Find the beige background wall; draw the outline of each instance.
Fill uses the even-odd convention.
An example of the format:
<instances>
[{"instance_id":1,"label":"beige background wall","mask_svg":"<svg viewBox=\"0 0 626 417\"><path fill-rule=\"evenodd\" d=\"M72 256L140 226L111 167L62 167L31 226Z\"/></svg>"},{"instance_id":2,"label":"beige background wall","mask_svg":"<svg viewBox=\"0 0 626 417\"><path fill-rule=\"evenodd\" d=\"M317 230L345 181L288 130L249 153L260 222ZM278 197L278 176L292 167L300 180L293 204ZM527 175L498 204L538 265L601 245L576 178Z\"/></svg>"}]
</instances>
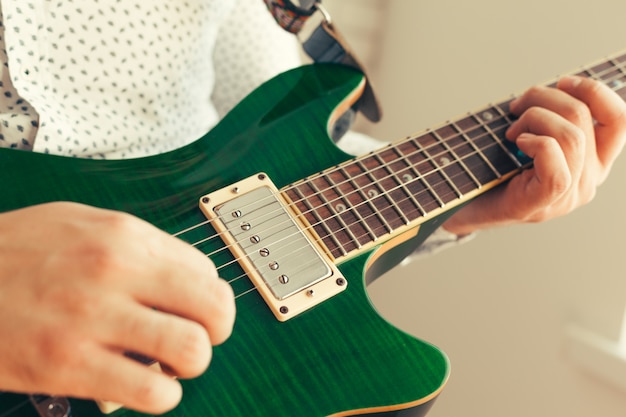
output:
<instances>
[{"instance_id":1,"label":"beige background wall","mask_svg":"<svg viewBox=\"0 0 626 417\"><path fill-rule=\"evenodd\" d=\"M484 232L473 241L423 261L400 267L370 286L371 298L382 314L399 327L446 350L452 362L452 379L428 416L437 417L526 417L530 416L619 417L626 415L626 389L586 372L566 354L571 346L564 336L565 327L573 323L613 342L618 341L626 304L626 243L626 153L620 159L593 203L564 218L547 223ZM615 52L626 48L626 2L619 0L527 0L521 1L493 0L324 0L337 22L368 63L386 113L383 122L375 126L359 123L359 128L385 140L395 140L500 99ZM615 368L616 376L626 379L626 371Z\"/></svg>"}]
</instances>

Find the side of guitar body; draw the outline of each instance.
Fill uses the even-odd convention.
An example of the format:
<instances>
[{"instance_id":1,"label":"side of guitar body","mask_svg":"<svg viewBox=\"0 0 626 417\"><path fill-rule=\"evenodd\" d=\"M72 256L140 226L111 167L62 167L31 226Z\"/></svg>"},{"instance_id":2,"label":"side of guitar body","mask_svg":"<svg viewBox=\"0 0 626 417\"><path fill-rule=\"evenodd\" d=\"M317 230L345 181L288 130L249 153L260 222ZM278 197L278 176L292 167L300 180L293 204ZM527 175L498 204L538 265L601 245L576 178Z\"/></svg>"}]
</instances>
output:
<instances>
[{"instance_id":1,"label":"side of guitar body","mask_svg":"<svg viewBox=\"0 0 626 417\"><path fill-rule=\"evenodd\" d=\"M244 273L237 263L224 269L221 275L231 282L236 293L238 314L232 337L223 345L216 348L211 366L205 374L191 381L184 381L184 401L167 416L309 416L377 414L394 415L423 415L448 379L448 360L440 350L394 328L376 314L366 294L364 274L374 248L337 265L350 284L346 290L312 309L286 322L278 322L247 278L237 279ZM75 159L0 149L0 169L15 179L1 191L0 212L51 201L73 201L132 213L173 234L206 221L198 207L199 197L259 172L265 172L279 188L352 158L335 147L327 136L329 117L360 89L363 75L347 68L329 65L314 65L300 68L282 75L264 85L241 103L213 130L191 145L166 154L134 160L102 161ZM416 237L380 257L370 272L388 270L443 220L441 215L423 225ZM0 417L29 417L37 415L21 394L0 394ZM72 400L73 417L98 416L99 412L91 401ZM190 243L199 241L215 232L208 224L179 236ZM206 253L217 252L225 244L211 240L198 248ZM226 250L211 258L220 266L234 259ZM121 409L117 415L131 417L139 414Z\"/></svg>"}]
</instances>

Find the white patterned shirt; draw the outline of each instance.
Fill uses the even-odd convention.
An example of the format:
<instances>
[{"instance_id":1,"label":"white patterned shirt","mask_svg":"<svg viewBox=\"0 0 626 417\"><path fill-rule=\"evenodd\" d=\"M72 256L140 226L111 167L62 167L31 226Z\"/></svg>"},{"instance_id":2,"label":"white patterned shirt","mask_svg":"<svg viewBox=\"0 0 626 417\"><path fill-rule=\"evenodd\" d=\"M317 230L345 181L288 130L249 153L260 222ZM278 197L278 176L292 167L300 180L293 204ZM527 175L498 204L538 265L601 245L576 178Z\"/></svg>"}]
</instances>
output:
<instances>
[{"instance_id":1,"label":"white patterned shirt","mask_svg":"<svg viewBox=\"0 0 626 417\"><path fill-rule=\"evenodd\" d=\"M296 37L283 30L276 24L261 0L0 0L0 131L0 146L68 156L99 158L129 158L161 153L190 143L211 129L223 115L263 81L300 63ZM343 142L343 150L362 155L380 143L352 132ZM459 240L456 236L439 229L421 248L420 253L431 253Z\"/></svg>"},{"instance_id":2,"label":"white patterned shirt","mask_svg":"<svg viewBox=\"0 0 626 417\"><path fill-rule=\"evenodd\" d=\"M2 23L0 35L0 81L0 146L18 148L63 155L104 158L125 158L160 153L189 143L209 130L225 112L263 81L299 63L299 56L295 38L278 27L261 0L0 0Z\"/></svg>"}]
</instances>

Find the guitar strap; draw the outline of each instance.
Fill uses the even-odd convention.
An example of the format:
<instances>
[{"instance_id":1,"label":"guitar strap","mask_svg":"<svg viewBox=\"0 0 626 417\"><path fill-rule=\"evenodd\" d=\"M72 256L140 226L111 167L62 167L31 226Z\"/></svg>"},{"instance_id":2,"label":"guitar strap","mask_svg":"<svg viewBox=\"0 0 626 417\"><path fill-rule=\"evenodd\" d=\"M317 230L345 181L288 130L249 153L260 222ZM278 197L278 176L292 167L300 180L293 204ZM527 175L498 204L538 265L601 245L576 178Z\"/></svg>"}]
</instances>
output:
<instances>
[{"instance_id":1,"label":"guitar strap","mask_svg":"<svg viewBox=\"0 0 626 417\"><path fill-rule=\"evenodd\" d=\"M289 0L263 0L276 21L284 29L298 36L304 50L313 61L322 63L327 62L339 63L356 68L365 75L366 83L365 89L362 95L355 105L354 111L360 111L369 121L378 122L381 117L381 109L363 66L334 25L329 14L321 5L321 0L296 0L297 5ZM322 18L320 22L304 40L302 30L306 21L318 11Z\"/></svg>"}]
</instances>

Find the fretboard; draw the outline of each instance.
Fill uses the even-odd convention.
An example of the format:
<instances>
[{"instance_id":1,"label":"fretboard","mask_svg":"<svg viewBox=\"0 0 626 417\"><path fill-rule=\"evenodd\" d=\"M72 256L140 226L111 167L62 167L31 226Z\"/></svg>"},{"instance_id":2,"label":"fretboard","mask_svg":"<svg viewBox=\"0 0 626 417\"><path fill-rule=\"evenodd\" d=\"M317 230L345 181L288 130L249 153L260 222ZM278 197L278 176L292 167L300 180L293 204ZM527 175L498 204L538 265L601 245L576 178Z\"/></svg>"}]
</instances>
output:
<instances>
[{"instance_id":1,"label":"fretboard","mask_svg":"<svg viewBox=\"0 0 626 417\"><path fill-rule=\"evenodd\" d=\"M532 163L504 136L514 118L508 110L511 99L488 106L459 119L392 144L363 156L356 158L290 185L282 190L296 206L335 259L346 257L363 248L402 232L467 201L507 180ZM626 100L626 53L622 53L583 69L575 74L601 80Z\"/></svg>"}]
</instances>

